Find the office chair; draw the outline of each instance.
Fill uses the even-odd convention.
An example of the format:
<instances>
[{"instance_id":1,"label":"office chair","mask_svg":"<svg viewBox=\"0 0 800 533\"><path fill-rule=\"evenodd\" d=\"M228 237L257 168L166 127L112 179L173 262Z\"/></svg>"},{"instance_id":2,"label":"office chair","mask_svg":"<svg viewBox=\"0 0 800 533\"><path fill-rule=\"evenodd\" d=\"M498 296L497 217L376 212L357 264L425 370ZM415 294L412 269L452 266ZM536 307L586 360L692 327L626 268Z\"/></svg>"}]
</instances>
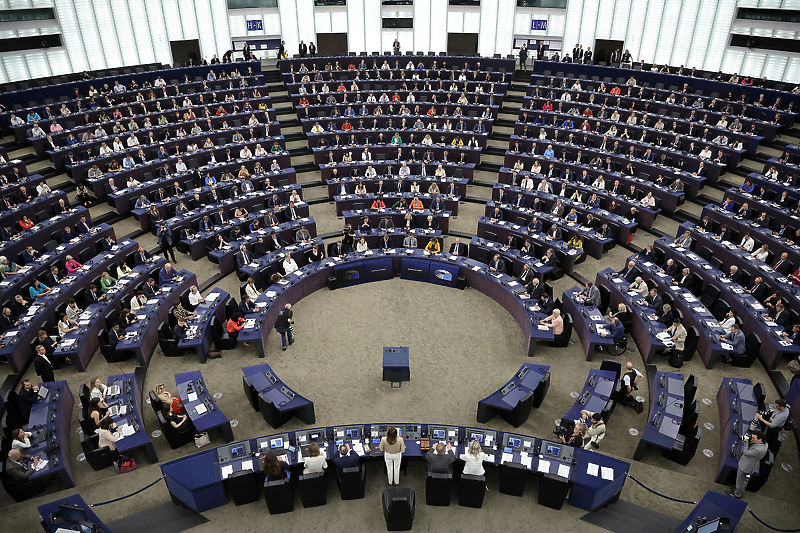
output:
<instances>
[{"instance_id":1,"label":"office chair","mask_svg":"<svg viewBox=\"0 0 800 533\"><path fill-rule=\"evenodd\" d=\"M689 375L684 384L684 407L687 405L691 405L694 401L699 381L698 377L694 375Z\"/></svg>"},{"instance_id":2,"label":"office chair","mask_svg":"<svg viewBox=\"0 0 800 533\"><path fill-rule=\"evenodd\" d=\"M258 397L258 393L255 388L252 384L247 376L242 376L243 387L244 393L248 401L253 409L258 412L260 410L259 406Z\"/></svg>"},{"instance_id":3,"label":"office chair","mask_svg":"<svg viewBox=\"0 0 800 533\"><path fill-rule=\"evenodd\" d=\"M292 482L288 477L280 480L265 481L264 486L264 496L267 507L270 514L279 514L294 511L294 498L292 488Z\"/></svg>"},{"instance_id":4,"label":"office chair","mask_svg":"<svg viewBox=\"0 0 800 533\"><path fill-rule=\"evenodd\" d=\"M461 478L458 485L458 502L460 506L476 508L481 508L485 497L486 489L485 476L481 476L466 474L462 474Z\"/></svg>"},{"instance_id":5,"label":"office chair","mask_svg":"<svg viewBox=\"0 0 800 533\"><path fill-rule=\"evenodd\" d=\"M678 434L674 446L672 450L664 450L663 457L682 465L686 466L695 455L702 433L702 428L697 426L686 436Z\"/></svg>"},{"instance_id":6,"label":"office chair","mask_svg":"<svg viewBox=\"0 0 800 533\"><path fill-rule=\"evenodd\" d=\"M345 468L340 472L336 471L336 477L341 499L346 500L362 499L365 497L366 477L366 464L360 462L359 466Z\"/></svg>"},{"instance_id":7,"label":"office chair","mask_svg":"<svg viewBox=\"0 0 800 533\"><path fill-rule=\"evenodd\" d=\"M111 451L109 447L105 446L101 448L99 446L99 435L88 435L83 432L80 435L81 448L87 461L94 471L102 470L109 467L118 459L119 455L116 450Z\"/></svg>"},{"instance_id":8,"label":"office chair","mask_svg":"<svg viewBox=\"0 0 800 533\"><path fill-rule=\"evenodd\" d=\"M161 413L163 408L163 403L161 399L156 395L154 391L149 391L150 404L155 414L156 413Z\"/></svg>"},{"instance_id":9,"label":"office chair","mask_svg":"<svg viewBox=\"0 0 800 533\"><path fill-rule=\"evenodd\" d=\"M315 473L300 475L298 478L298 482L301 499L304 508L315 507L327 504L327 485L324 472L319 472Z\"/></svg>"},{"instance_id":10,"label":"office chair","mask_svg":"<svg viewBox=\"0 0 800 533\"><path fill-rule=\"evenodd\" d=\"M227 482L233 501L236 506L256 502L259 497L259 483L255 472L251 470L241 470L233 473L227 477Z\"/></svg>"},{"instance_id":11,"label":"office chair","mask_svg":"<svg viewBox=\"0 0 800 533\"><path fill-rule=\"evenodd\" d=\"M684 404L684 412L683 417L679 431L679 435L687 436L693 429L697 423L698 417L699 419L700 406L697 401L692 401L691 404Z\"/></svg>"},{"instance_id":12,"label":"office chair","mask_svg":"<svg viewBox=\"0 0 800 533\"><path fill-rule=\"evenodd\" d=\"M39 495L44 492L46 488L44 480L40 479L31 481L23 479L17 480L13 479L5 470L7 455L6 451L0 452L0 480L6 493L16 502L19 503Z\"/></svg>"},{"instance_id":13,"label":"office chair","mask_svg":"<svg viewBox=\"0 0 800 533\"><path fill-rule=\"evenodd\" d=\"M234 349L237 345L237 339L231 338L227 330L217 318L216 316L213 316L209 326L211 331L211 335L214 346L219 350L229 350Z\"/></svg>"},{"instance_id":14,"label":"office chair","mask_svg":"<svg viewBox=\"0 0 800 533\"><path fill-rule=\"evenodd\" d=\"M758 357L762 344L760 337L754 332L748 335L746 339L746 345L744 354L733 354L732 367L749 368Z\"/></svg>"},{"instance_id":15,"label":"office chair","mask_svg":"<svg viewBox=\"0 0 800 533\"><path fill-rule=\"evenodd\" d=\"M521 497L524 493L527 481L528 471L524 465L517 463L509 463L507 462L502 464L500 469L499 492L503 494Z\"/></svg>"},{"instance_id":16,"label":"office chair","mask_svg":"<svg viewBox=\"0 0 800 533\"><path fill-rule=\"evenodd\" d=\"M173 427L170 422L167 422L162 413L158 411L157 416L160 428L171 449L176 449L190 443L193 443L196 431L193 424L190 424L188 419L180 429Z\"/></svg>"},{"instance_id":17,"label":"office chair","mask_svg":"<svg viewBox=\"0 0 800 533\"><path fill-rule=\"evenodd\" d=\"M434 473L428 472L426 477L425 486L426 504L433 506L449 506L451 501L453 478L452 474Z\"/></svg>"},{"instance_id":18,"label":"office chair","mask_svg":"<svg viewBox=\"0 0 800 533\"><path fill-rule=\"evenodd\" d=\"M570 312L562 316L564 322L562 334L554 335L554 341L544 341L552 347L566 347L569 343L572 334L573 326L573 319Z\"/></svg>"},{"instance_id":19,"label":"office chair","mask_svg":"<svg viewBox=\"0 0 800 533\"><path fill-rule=\"evenodd\" d=\"M391 488L383 491L382 497L383 513L388 531L404 531L412 529L415 513L415 493L413 489L407 488Z\"/></svg>"}]
</instances>

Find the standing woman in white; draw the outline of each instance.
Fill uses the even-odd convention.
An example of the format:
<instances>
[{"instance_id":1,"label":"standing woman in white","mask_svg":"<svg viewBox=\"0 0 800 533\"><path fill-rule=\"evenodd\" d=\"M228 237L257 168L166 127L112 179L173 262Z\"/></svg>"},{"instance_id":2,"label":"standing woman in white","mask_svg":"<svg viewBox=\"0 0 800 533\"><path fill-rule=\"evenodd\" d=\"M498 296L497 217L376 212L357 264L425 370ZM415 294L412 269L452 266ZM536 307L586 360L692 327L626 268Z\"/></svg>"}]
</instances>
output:
<instances>
[{"instance_id":1,"label":"standing woman in white","mask_svg":"<svg viewBox=\"0 0 800 533\"><path fill-rule=\"evenodd\" d=\"M390 427L387 432L386 436L382 438L378 448L384 452L384 458L386 463L388 479L390 485L398 485L402 454L406 448L402 437L398 436L396 428Z\"/></svg>"}]
</instances>

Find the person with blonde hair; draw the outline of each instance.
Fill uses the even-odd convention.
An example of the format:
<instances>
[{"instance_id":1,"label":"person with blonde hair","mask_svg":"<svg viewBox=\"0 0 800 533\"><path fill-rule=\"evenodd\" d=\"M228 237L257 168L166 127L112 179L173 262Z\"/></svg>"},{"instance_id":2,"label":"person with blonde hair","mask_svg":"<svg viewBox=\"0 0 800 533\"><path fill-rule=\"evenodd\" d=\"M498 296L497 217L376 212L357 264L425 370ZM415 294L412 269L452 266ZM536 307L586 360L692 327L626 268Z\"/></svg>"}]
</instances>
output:
<instances>
[{"instance_id":1,"label":"person with blonde hair","mask_svg":"<svg viewBox=\"0 0 800 533\"><path fill-rule=\"evenodd\" d=\"M480 443L476 440L472 440L470 443L466 452L460 455L460 459L465 462L463 473L471 475L484 475L485 471L483 465L483 461L493 461L492 457L484 452Z\"/></svg>"}]
</instances>

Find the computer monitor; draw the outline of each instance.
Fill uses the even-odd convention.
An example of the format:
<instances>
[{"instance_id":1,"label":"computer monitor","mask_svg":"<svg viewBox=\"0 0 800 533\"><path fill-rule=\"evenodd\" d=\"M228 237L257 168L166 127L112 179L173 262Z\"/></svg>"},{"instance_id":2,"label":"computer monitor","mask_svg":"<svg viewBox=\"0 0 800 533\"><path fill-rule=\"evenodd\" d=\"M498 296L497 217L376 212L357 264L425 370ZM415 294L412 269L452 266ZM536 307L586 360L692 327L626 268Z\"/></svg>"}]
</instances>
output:
<instances>
[{"instance_id":1,"label":"computer monitor","mask_svg":"<svg viewBox=\"0 0 800 533\"><path fill-rule=\"evenodd\" d=\"M346 430L346 435L348 439L358 439L359 437L359 430L357 429L350 429Z\"/></svg>"},{"instance_id":2,"label":"computer monitor","mask_svg":"<svg viewBox=\"0 0 800 533\"><path fill-rule=\"evenodd\" d=\"M484 439L484 434L480 433L471 433L470 438L470 440L474 440L480 443L483 443Z\"/></svg>"},{"instance_id":3,"label":"computer monitor","mask_svg":"<svg viewBox=\"0 0 800 533\"><path fill-rule=\"evenodd\" d=\"M546 455L548 455L554 457L559 457L560 455L560 447L548 444L546 448Z\"/></svg>"},{"instance_id":4,"label":"computer monitor","mask_svg":"<svg viewBox=\"0 0 800 533\"><path fill-rule=\"evenodd\" d=\"M720 523L720 519L716 519L703 525L698 527L697 533L713 533L718 531Z\"/></svg>"},{"instance_id":5,"label":"computer monitor","mask_svg":"<svg viewBox=\"0 0 800 533\"><path fill-rule=\"evenodd\" d=\"M319 433L313 433L308 436L309 440L313 441L317 441L318 440L320 436Z\"/></svg>"},{"instance_id":6,"label":"computer monitor","mask_svg":"<svg viewBox=\"0 0 800 533\"><path fill-rule=\"evenodd\" d=\"M75 507L67 505L59 504L59 513L62 519L66 522L78 523L83 521L87 521L85 509L79 507Z\"/></svg>"},{"instance_id":7,"label":"computer monitor","mask_svg":"<svg viewBox=\"0 0 800 533\"><path fill-rule=\"evenodd\" d=\"M446 437L446 431L442 429L437 429L439 430L433 430L433 435L432 435L434 439L445 439Z\"/></svg>"},{"instance_id":8,"label":"computer monitor","mask_svg":"<svg viewBox=\"0 0 800 533\"><path fill-rule=\"evenodd\" d=\"M88 522L79 522L80 532L83 533L97 533L98 531L98 526L95 524Z\"/></svg>"},{"instance_id":9,"label":"computer monitor","mask_svg":"<svg viewBox=\"0 0 800 533\"><path fill-rule=\"evenodd\" d=\"M271 449L280 448L284 447L283 446L283 439L281 438L275 438L270 440L269 444Z\"/></svg>"},{"instance_id":10,"label":"computer monitor","mask_svg":"<svg viewBox=\"0 0 800 533\"><path fill-rule=\"evenodd\" d=\"M230 451L232 459L237 458L243 457L245 455L245 451L244 446L234 446L236 447L231 447Z\"/></svg>"},{"instance_id":11,"label":"computer monitor","mask_svg":"<svg viewBox=\"0 0 800 533\"><path fill-rule=\"evenodd\" d=\"M508 441L508 446L512 448L520 448L521 446L521 439L515 438L509 438Z\"/></svg>"}]
</instances>

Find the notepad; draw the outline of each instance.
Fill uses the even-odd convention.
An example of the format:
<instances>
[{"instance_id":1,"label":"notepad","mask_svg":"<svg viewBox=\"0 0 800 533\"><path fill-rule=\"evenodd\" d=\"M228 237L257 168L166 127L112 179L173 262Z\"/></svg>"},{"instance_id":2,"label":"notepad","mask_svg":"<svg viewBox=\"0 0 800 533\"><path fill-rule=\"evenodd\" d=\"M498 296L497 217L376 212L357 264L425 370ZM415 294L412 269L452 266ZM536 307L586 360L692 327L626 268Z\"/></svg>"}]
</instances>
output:
<instances>
[{"instance_id":1,"label":"notepad","mask_svg":"<svg viewBox=\"0 0 800 533\"><path fill-rule=\"evenodd\" d=\"M195 412L196 411L198 415L200 415L204 414L207 410L204 404L200 403L202 404L198 404L195 408Z\"/></svg>"},{"instance_id":2,"label":"notepad","mask_svg":"<svg viewBox=\"0 0 800 533\"><path fill-rule=\"evenodd\" d=\"M560 464L558 468L557 475L565 478L569 478L570 471L570 467L569 466L564 464Z\"/></svg>"},{"instance_id":3,"label":"notepad","mask_svg":"<svg viewBox=\"0 0 800 533\"><path fill-rule=\"evenodd\" d=\"M187 400L188 398L189 402L193 402L197 400L197 393L192 392L187 395Z\"/></svg>"},{"instance_id":4,"label":"notepad","mask_svg":"<svg viewBox=\"0 0 800 533\"><path fill-rule=\"evenodd\" d=\"M601 477L606 480L613 481L614 477L614 471L612 468L606 467L601 467Z\"/></svg>"},{"instance_id":5,"label":"notepad","mask_svg":"<svg viewBox=\"0 0 800 533\"><path fill-rule=\"evenodd\" d=\"M550 461L546 460L540 459L538 463L538 471L544 473L549 473L550 463Z\"/></svg>"},{"instance_id":6,"label":"notepad","mask_svg":"<svg viewBox=\"0 0 800 533\"><path fill-rule=\"evenodd\" d=\"M501 460L501 464L508 462L510 463L513 462L513 454L505 452L502 455Z\"/></svg>"},{"instance_id":7,"label":"notepad","mask_svg":"<svg viewBox=\"0 0 800 533\"><path fill-rule=\"evenodd\" d=\"M588 463L587 468L587 474L591 475L592 476L597 477L599 473L599 465L592 463Z\"/></svg>"},{"instance_id":8,"label":"notepad","mask_svg":"<svg viewBox=\"0 0 800 533\"><path fill-rule=\"evenodd\" d=\"M219 293L211 293L207 295L205 299L210 302L212 302L216 300L219 296Z\"/></svg>"},{"instance_id":9,"label":"notepad","mask_svg":"<svg viewBox=\"0 0 800 533\"><path fill-rule=\"evenodd\" d=\"M532 466L532 457L526 453L522 452L521 454L520 452L520 461L525 467L530 469Z\"/></svg>"},{"instance_id":10,"label":"notepad","mask_svg":"<svg viewBox=\"0 0 800 533\"><path fill-rule=\"evenodd\" d=\"M243 461L241 464L243 472L245 470L249 470L254 471L252 459L248 459L250 460Z\"/></svg>"},{"instance_id":11,"label":"notepad","mask_svg":"<svg viewBox=\"0 0 800 533\"><path fill-rule=\"evenodd\" d=\"M230 476L233 472L233 466L231 465L226 465L221 468L221 474L223 479L225 479Z\"/></svg>"},{"instance_id":12,"label":"notepad","mask_svg":"<svg viewBox=\"0 0 800 533\"><path fill-rule=\"evenodd\" d=\"M365 452L363 446L361 442L354 442L352 446L353 451L355 451L359 456L363 456Z\"/></svg>"},{"instance_id":13,"label":"notepad","mask_svg":"<svg viewBox=\"0 0 800 533\"><path fill-rule=\"evenodd\" d=\"M48 465L49 461L45 459L40 459L35 468L36 471L40 471Z\"/></svg>"}]
</instances>

